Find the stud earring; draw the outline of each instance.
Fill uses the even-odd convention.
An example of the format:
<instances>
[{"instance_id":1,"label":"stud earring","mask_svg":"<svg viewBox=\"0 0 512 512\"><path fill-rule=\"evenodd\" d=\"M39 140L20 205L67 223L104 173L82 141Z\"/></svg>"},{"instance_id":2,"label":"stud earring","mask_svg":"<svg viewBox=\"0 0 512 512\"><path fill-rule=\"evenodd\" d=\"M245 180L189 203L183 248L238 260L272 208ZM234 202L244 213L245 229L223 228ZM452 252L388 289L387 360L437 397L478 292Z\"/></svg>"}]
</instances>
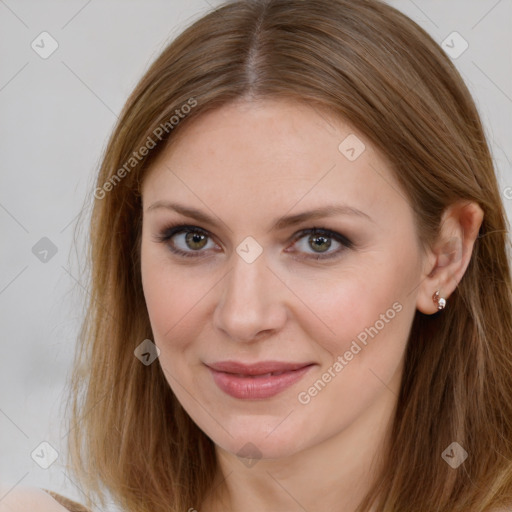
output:
<instances>
[{"instance_id":1,"label":"stud earring","mask_svg":"<svg viewBox=\"0 0 512 512\"><path fill-rule=\"evenodd\" d=\"M445 308L446 304L446 299L440 297L440 293L438 289L433 295L432 298L433 302L438 305L437 306L438 310L441 310Z\"/></svg>"}]
</instances>

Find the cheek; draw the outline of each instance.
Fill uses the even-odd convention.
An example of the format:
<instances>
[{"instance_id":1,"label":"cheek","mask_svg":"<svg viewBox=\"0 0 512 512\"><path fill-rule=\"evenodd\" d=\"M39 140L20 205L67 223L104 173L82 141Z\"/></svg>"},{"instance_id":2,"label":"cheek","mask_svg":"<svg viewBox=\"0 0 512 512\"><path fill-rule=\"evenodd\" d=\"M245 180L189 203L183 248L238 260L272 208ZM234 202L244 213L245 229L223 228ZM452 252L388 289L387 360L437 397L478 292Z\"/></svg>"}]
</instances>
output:
<instances>
[{"instance_id":1,"label":"cheek","mask_svg":"<svg viewBox=\"0 0 512 512\"><path fill-rule=\"evenodd\" d=\"M181 327L180 318L186 318L187 312L197 300L191 291L194 287L186 284L186 280L176 272L172 272L170 263L162 252L143 245L141 255L141 270L143 291L152 329L156 344L162 349L165 345L164 340L170 336L174 336Z\"/></svg>"},{"instance_id":2,"label":"cheek","mask_svg":"<svg viewBox=\"0 0 512 512\"><path fill-rule=\"evenodd\" d=\"M193 341L200 338L206 324L205 320L209 313L205 309L208 305L208 294L212 292L212 288L215 284L215 278L211 272L199 271L195 268L172 264L165 252L154 248L150 246L145 249L143 244L141 255L141 270L143 291L155 343L161 351L160 359L163 364L174 372L180 369L178 360L172 356L178 354L190 356L192 364L194 345ZM175 360L177 367L172 367Z\"/></svg>"},{"instance_id":3,"label":"cheek","mask_svg":"<svg viewBox=\"0 0 512 512\"><path fill-rule=\"evenodd\" d=\"M298 281L292 285L297 295L303 299L312 313L302 317L302 328L308 331L310 339L315 341L327 357L326 361L330 361L340 355L347 353L347 359L356 360L363 364L371 360L377 366L400 358L406 343L410 327L415 311L415 295L411 293L419 276L413 253L404 261L390 250L361 256L356 267L346 267L334 279L332 273L329 278L314 282ZM386 354L381 358L381 352L385 346Z\"/></svg>"},{"instance_id":4,"label":"cheek","mask_svg":"<svg viewBox=\"0 0 512 512\"><path fill-rule=\"evenodd\" d=\"M340 424L349 422L360 413L387 388L392 392L396 391L394 380L402 362L416 305L411 299L406 269L390 267L388 272L376 272L351 273L351 277L327 287L316 295L319 307L317 312L330 320L329 326L336 334L331 333L327 328L321 331L328 333L323 336L315 335L313 321L310 327L310 339L315 341L322 353L321 366L300 388L297 399L300 404L308 406L307 412L318 416L327 415L324 423L336 430ZM333 404L343 405L342 409L333 408ZM316 320L316 327L321 323Z\"/></svg>"}]
</instances>

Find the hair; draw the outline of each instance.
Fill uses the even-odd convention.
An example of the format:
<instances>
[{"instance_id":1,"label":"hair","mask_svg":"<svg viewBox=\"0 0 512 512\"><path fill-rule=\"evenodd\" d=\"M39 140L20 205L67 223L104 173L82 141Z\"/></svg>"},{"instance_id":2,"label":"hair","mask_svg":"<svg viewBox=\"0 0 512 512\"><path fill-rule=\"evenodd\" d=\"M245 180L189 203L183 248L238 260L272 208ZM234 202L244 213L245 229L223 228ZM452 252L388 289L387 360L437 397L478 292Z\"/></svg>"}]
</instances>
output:
<instances>
[{"instance_id":1,"label":"hair","mask_svg":"<svg viewBox=\"0 0 512 512\"><path fill-rule=\"evenodd\" d=\"M143 365L134 355L135 347L153 336L141 284L140 255L142 211L140 186L152 162L183 128L201 115L236 100L281 99L296 100L327 112L358 130L384 154L413 209L419 237L426 248L437 239L444 210L458 200L477 202L485 214L467 269L442 314L426 315L416 310L405 354L405 366L384 469L357 510L365 512L374 506L378 512L427 511L448 512L485 511L512 504L512 304L508 226L490 152L475 103L455 66L429 34L400 11L378 0L241 0L226 3L194 22L163 50L146 72L127 101L106 148L97 179L87 252L90 298L81 328L70 387L69 458L71 469L89 493L104 505L107 495L129 512L177 512L200 506L212 486L217 471L214 443L197 427L174 396L159 364ZM457 470L449 466L440 455L455 440L470 454Z\"/></svg>"}]
</instances>

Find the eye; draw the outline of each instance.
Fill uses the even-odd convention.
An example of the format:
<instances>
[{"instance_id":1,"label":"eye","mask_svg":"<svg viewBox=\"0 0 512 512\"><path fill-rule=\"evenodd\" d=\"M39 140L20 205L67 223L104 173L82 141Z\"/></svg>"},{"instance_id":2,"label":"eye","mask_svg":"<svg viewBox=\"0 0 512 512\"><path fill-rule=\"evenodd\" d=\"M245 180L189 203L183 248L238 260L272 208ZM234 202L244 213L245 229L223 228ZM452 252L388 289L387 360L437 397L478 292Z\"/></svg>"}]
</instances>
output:
<instances>
[{"instance_id":1,"label":"eye","mask_svg":"<svg viewBox=\"0 0 512 512\"><path fill-rule=\"evenodd\" d=\"M287 248L285 252L299 253L306 254L300 258L319 260L338 257L346 249L353 248L353 243L344 235L328 229L315 227L301 231L294 236L292 247L298 247L299 250ZM213 242L208 232L196 226L184 225L169 225L153 238L158 242L166 243L172 252L184 257L205 257L208 249L215 249L219 246ZM333 246L337 250L330 250Z\"/></svg>"},{"instance_id":2,"label":"eye","mask_svg":"<svg viewBox=\"0 0 512 512\"><path fill-rule=\"evenodd\" d=\"M287 252L298 252L306 254L305 258L318 260L338 257L345 249L349 249L353 247L353 243L342 234L327 229L314 227L310 229L304 230L296 235L293 246L299 246L299 251L294 250L292 251L287 250ZM338 246L338 250L329 251L333 246L334 240L334 247ZM310 248L313 252L307 252Z\"/></svg>"},{"instance_id":3,"label":"eye","mask_svg":"<svg viewBox=\"0 0 512 512\"><path fill-rule=\"evenodd\" d=\"M169 249L174 253L186 257L204 257L202 249L206 247L208 249L213 247L207 247L209 240L215 247L215 244L210 240L210 235L204 230L196 226L178 225L172 225L163 229L162 232L155 236L155 240L159 242L167 242Z\"/></svg>"}]
</instances>

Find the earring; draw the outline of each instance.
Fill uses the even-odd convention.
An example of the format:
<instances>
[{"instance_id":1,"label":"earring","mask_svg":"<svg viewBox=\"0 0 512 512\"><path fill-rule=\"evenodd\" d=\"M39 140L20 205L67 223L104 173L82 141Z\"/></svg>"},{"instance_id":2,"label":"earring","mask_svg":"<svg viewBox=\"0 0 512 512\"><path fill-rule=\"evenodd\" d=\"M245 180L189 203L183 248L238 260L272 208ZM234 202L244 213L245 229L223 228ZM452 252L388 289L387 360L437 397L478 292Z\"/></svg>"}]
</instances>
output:
<instances>
[{"instance_id":1,"label":"earring","mask_svg":"<svg viewBox=\"0 0 512 512\"><path fill-rule=\"evenodd\" d=\"M438 310L441 310L445 308L446 304L446 299L440 297L440 293L438 289L433 295L432 298L433 302L438 305L437 306Z\"/></svg>"}]
</instances>

